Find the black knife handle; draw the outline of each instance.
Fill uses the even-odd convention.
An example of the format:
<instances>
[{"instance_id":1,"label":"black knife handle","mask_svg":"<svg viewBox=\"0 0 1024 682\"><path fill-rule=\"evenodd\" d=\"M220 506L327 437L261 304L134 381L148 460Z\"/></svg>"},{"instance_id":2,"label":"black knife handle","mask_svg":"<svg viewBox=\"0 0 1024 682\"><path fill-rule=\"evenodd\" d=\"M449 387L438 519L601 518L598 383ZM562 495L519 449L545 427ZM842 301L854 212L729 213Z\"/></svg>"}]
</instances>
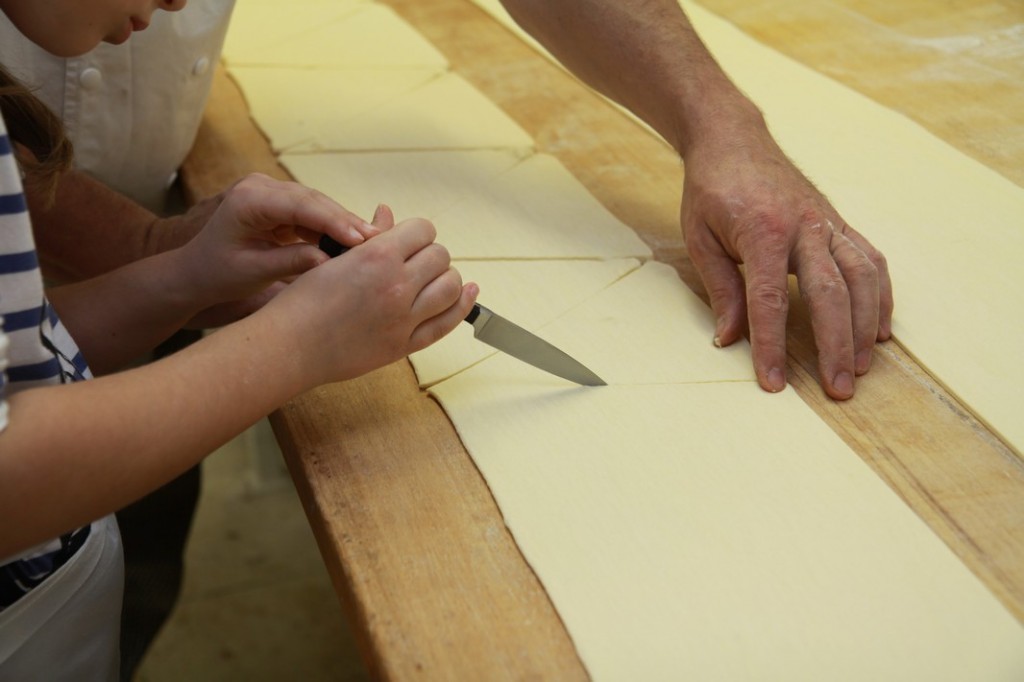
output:
<instances>
[{"instance_id":1,"label":"black knife handle","mask_svg":"<svg viewBox=\"0 0 1024 682\"><path fill-rule=\"evenodd\" d=\"M320 249L332 258L340 255L346 252L349 248L338 242L326 234L322 234L317 245Z\"/></svg>"},{"instance_id":2,"label":"black knife handle","mask_svg":"<svg viewBox=\"0 0 1024 682\"><path fill-rule=\"evenodd\" d=\"M343 245L335 240L327 234L322 234L318 242L318 247L329 256L333 258L343 254L351 248ZM465 319L466 322L472 325L479 315L480 311L479 305L474 303L473 307Z\"/></svg>"}]
</instances>

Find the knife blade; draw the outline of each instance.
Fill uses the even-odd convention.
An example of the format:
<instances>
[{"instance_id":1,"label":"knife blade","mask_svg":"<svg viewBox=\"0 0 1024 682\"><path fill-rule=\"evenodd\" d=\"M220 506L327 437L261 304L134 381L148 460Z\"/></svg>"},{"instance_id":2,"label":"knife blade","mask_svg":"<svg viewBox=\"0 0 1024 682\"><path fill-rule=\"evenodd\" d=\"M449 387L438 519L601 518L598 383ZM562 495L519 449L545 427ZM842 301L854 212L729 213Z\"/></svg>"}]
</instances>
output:
<instances>
[{"instance_id":1,"label":"knife blade","mask_svg":"<svg viewBox=\"0 0 1024 682\"><path fill-rule=\"evenodd\" d=\"M464 320L474 328L474 338L526 363L560 377L585 386L601 386L607 383L581 363L545 340L502 317L479 303L475 303L473 308ZM319 240L318 247L333 258L340 255L349 249L324 233Z\"/></svg>"}]
</instances>

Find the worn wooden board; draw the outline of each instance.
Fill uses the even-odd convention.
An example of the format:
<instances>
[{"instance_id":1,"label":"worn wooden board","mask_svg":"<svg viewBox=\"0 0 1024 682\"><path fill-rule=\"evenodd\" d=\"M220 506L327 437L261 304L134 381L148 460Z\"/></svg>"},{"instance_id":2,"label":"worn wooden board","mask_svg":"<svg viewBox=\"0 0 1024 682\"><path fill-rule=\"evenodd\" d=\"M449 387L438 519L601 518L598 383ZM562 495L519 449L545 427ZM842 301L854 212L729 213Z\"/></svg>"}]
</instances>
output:
<instances>
[{"instance_id":1,"label":"worn wooden board","mask_svg":"<svg viewBox=\"0 0 1024 682\"><path fill-rule=\"evenodd\" d=\"M556 613L508 535L486 487L440 408L419 391L406 361L350 382L323 387L292 401L271 418L333 579L361 638L370 668L381 678L503 679L537 677L573 679L587 676ZM1024 620L1024 465L893 343L879 346L871 373L859 383L857 398L841 405L825 399L817 384L813 341L805 313L798 304L792 312L790 375L795 389L840 436L883 477L1020 619ZM677 217L682 169L664 145L521 43L466 0L385 0L446 54L455 69L496 102L534 137L540 150L554 154L621 220L636 227L660 260L673 264L693 290L703 293L680 239ZM247 119L244 104L233 84L219 73L196 148L185 167L185 182L195 198L208 195L253 169L286 178L263 139ZM762 14L726 0L708 1L711 9L742 14L743 25L765 42L784 42L810 28L777 20L781 0L758 2ZM850 6L847 11L830 12L820 29L836 36L858 34L864 23L885 34L884 15L867 21ZM852 72L890 63L882 56L863 65L856 52L820 40L821 51L798 55L808 63L834 58ZM899 102L880 101L897 109L908 101L924 110L951 104L929 89L910 95L912 83L889 87L900 92ZM1019 110L994 118L995 134L1024 138ZM943 18L921 0L913 4L934 23ZM971 16L984 16L984 7L1007 4L977 1ZM939 134L956 146L957 125ZM1016 116L1017 127L999 128L1006 116ZM957 16L949 14L949 32L960 31ZM995 78L993 92L1016 84ZM996 24L1006 16L992 11L988 19ZM1014 166L1023 168L1021 152L1014 152Z\"/></svg>"}]
</instances>

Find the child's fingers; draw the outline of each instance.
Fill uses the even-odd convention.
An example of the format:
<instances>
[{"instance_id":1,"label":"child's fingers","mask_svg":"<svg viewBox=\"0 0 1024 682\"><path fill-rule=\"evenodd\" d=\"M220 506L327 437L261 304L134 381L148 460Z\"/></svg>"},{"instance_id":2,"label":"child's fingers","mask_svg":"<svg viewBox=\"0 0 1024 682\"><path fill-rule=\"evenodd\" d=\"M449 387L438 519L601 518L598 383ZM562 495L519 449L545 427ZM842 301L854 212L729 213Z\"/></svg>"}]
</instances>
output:
<instances>
[{"instance_id":1,"label":"child's fingers","mask_svg":"<svg viewBox=\"0 0 1024 682\"><path fill-rule=\"evenodd\" d=\"M398 249L398 253L403 260L407 261L422 250L433 243L436 238L436 229L430 221L418 218L403 220L392 229L380 236L394 239Z\"/></svg>"},{"instance_id":2,"label":"child's fingers","mask_svg":"<svg viewBox=\"0 0 1024 682\"><path fill-rule=\"evenodd\" d=\"M263 175L253 174L236 183L229 191L225 201L235 206L239 217L253 226L273 229L282 225L295 226L321 234L325 233L350 247L365 241L363 231L372 232L366 221L320 192L296 183L278 181Z\"/></svg>"},{"instance_id":3,"label":"child's fingers","mask_svg":"<svg viewBox=\"0 0 1024 682\"><path fill-rule=\"evenodd\" d=\"M370 224L364 224L363 236L369 238L385 231L389 230L395 226L395 218L392 210L387 204L379 204L376 209L372 218Z\"/></svg>"},{"instance_id":4,"label":"child's fingers","mask_svg":"<svg viewBox=\"0 0 1024 682\"><path fill-rule=\"evenodd\" d=\"M411 307L410 312L414 320L426 320L439 314L458 302L463 286L460 273L453 268L447 268L422 286Z\"/></svg>"},{"instance_id":5,"label":"child's fingers","mask_svg":"<svg viewBox=\"0 0 1024 682\"><path fill-rule=\"evenodd\" d=\"M422 291L434 280L448 271L451 266L451 258L446 248L433 241L409 257L405 264L407 275L410 285L414 291ZM451 297L454 300L456 294Z\"/></svg>"},{"instance_id":6,"label":"child's fingers","mask_svg":"<svg viewBox=\"0 0 1024 682\"><path fill-rule=\"evenodd\" d=\"M455 303L440 313L419 324L414 330L410 337L410 346L408 352L412 353L422 349L436 342L452 331L456 326L464 320L469 313L479 293L479 287L474 283L468 283L461 288L459 297Z\"/></svg>"}]
</instances>

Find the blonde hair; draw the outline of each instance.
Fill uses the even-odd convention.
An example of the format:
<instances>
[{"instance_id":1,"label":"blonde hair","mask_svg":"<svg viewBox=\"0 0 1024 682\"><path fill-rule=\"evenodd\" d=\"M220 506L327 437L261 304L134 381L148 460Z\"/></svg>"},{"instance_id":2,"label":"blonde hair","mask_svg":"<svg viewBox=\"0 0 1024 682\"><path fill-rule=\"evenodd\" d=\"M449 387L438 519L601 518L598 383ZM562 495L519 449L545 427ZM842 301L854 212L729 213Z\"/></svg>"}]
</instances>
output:
<instances>
[{"instance_id":1,"label":"blonde hair","mask_svg":"<svg viewBox=\"0 0 1024 682\"><path fill-rule=\"evenodd\" d=\"M73 152L71 143L65 134L63 126L59 118L29 90L0 65L0 108L19 163L25 176L25 182L43 193L49 202L53 200L60 175L71 167Z\"/></svg>"}]
</instances>

